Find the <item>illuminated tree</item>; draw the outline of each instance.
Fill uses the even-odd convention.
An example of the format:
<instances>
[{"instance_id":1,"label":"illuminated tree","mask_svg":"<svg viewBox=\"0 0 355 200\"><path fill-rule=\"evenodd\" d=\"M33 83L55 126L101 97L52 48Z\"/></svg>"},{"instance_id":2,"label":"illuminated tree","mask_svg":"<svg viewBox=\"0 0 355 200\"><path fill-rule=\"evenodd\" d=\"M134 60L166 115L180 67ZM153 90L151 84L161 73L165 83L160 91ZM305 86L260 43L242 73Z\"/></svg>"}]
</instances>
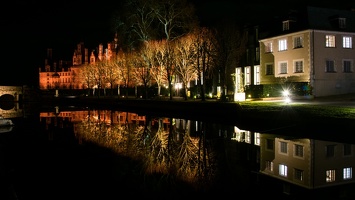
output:
<instances>
[{"instance_id":1,"label":"illuminated tree","mask_svg":"<svg viewBox=\"0 0 355 200\"><path fill-rule=\"evenodd\" d=\"M86 94L90 95L90 89L94 87L94 82L95 66L92 64L86 64L81 68L79 76L80 78L83 82L82 84L85 85L88 90L88 93Z\"/></svg>"},{"instance_id":2,"label":"illuminated tree","mask_svg":"<svg viewBox=\"0 0 355 200\"><path fill-rule=\"evenodd\" d=\"M135 56L136 56L135 60L136 60L135 68L134 72L137 80L140 84L144 86L145 98L149 97L148 96L148 90L151 85L150 86L152 79L151 70L154 63L155 54L154 47L149 41L146 41L139 51L136 52Z\"/></svg>"},{"instance_id":3,"label":"illuminated tree","mask_svg":"<svg viewBox=\"0 0 355 200\"><path fill-rule=\"evenodd\" d=\"M170 45L170 41L182 36L194 29L197 25L196 17L194 11L194 7L185 0L154 0L152 6L152 8L159 23L163 34L158 34L163 38L165 38L165 44L166 46L164 51L163 60L166 72L169 90L170 100L172 100L172 81L174 73L174 66L173 55L174 49Z\"/></svg>"},{"instance_id":4,"label":"illuminated tree","mask_svg":"<svg viewBox=\"0 0 355 200\"><path fill-rule=\"evenodd\" d=\"M193 34L189 34L182 37L177 40L175 40L174 47L175 51L173 52L175 53L174 58L175 71L179 78L182 83L183 88L184 90L183 95L185 100L187 100L188 88L191 80L195 80L197 76L196 72L197 72L195 67L194 66L195 56L196 56L193 43L194 41L194 36Z\"/></svg>"},{"instance_id":5,"label":"illuminated tree","mask_svg":"<svg viewBox=\"0 0 355 200\"><path fill-rule=\"evenodd\" d=\"M153 72L155 70L158 72L156 73L152 72L153 74L153 76L159 74L158 76L161 76L158 78L161 78L162 82L164 82L168 83L169 90L170 94L170 99L172 99L171 92L172 92L171 87L171 80L173 76L173 69L169 67L167 67L167 61L169 55L167 47L169 46L165 44L168 42L166 40L162 40L158 42L157 41L155 57L157 67L153 68ZM169 80L170 78L170 82Z\"/></svg>"}]
</instances>

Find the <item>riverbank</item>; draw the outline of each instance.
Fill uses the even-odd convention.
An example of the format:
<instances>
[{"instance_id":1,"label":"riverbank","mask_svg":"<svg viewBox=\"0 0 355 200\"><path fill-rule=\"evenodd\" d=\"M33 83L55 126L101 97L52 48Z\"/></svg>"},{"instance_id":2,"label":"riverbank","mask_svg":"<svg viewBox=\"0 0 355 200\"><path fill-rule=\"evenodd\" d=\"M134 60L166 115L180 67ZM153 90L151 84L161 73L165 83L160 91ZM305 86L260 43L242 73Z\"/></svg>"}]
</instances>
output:
<instances>
[{"instance_id":1,"label":"riverbank","mask_svg":"<svg viewBox=\"0 0 355 200\"><path fill-rule=\"evenodd\" d=\"M168 99L161 99L147 100L134 98L92 97L78 97L74 98L68 97L45 99L44 98L42 104L52 107L55 105L61 106L94 107L100 109L118 110L123 111L135 112L141 115L160 116L204 121L209 122L218 122L237 126L238 128L257 132L279 134L289 133L296 136L305 136L310 137L322 135L336 137L335 135L342 130L353 130L355 126L355 94L316 98L297 100L290 103L279 100L246 101L240 102L224 102L210 99L205 101L197 100ZM344 138L353 138L348 133Z\"/></svg>"}]
</instances>

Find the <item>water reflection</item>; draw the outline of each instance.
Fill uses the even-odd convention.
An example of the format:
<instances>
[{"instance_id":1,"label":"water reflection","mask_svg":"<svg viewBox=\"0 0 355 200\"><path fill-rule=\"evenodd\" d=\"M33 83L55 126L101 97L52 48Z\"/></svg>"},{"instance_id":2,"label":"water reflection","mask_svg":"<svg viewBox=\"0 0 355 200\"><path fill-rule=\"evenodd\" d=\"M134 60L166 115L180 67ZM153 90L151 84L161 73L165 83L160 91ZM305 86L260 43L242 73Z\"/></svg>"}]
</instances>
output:
<instances>
[{"instance_id":1,"label":"water reflection","mask_svg":"<svg viewBox=\"0 0 355 200\"><path fill-rule=\"evenodd\" d=\"M352 170L355 165L355 147L353 143L347 143L306 138L299 138L241 130L237 127L228 125L206 123L187 119L166 118L159 116L143 116L136 113L117 111L88 109L84 110L63 110L56 106L52 112L40 112L40 121L44 123L48 132L48 140L56 140L55 129L72 128L75 136L79 144L92 143L109 149L119 155L125 156L142 163L142 167L145 174L159 174L165 177L186 182L196 188L204 190L235 191L271 191L294 196L310 195L329 197L346 197L354 195L350 188L354 187L354 180ZM269 184L274 180L276 184ZM350 187L337 187L346 185Z\"/></svg>"}]
</instances>

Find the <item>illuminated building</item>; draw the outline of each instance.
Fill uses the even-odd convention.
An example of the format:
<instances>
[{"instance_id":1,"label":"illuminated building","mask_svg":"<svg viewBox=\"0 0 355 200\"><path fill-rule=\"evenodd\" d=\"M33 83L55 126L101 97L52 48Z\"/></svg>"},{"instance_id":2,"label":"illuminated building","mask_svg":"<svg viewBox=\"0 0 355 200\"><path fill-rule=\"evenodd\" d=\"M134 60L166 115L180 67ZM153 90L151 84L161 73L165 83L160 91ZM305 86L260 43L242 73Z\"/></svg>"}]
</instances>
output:
<instances>
[{"instance_id":1,"label":"illuminated building","mask_svg":"<svg viewBox=\"0 0 355 200\"><path fill-rule=\"evenodd\" d=\"M306 7L306 10L299 10L290 12L285 16L280 17L249 29L249 40L254 40L260 43L254 42L253 47L246 52L248 58L242 67L237 67L235 76L240 78L236 78L235 84L237 88L241 86L246 88L246 97L253 93L252 97L260 97L279 96L283 86L292 87L293 89L292 93L296 96L325 96L351 93L355 93L355 79L354 72L355 51L354 47L355 29L355 12L353 11L331 9L312 7Z\"/></svg>"}]
</instances>

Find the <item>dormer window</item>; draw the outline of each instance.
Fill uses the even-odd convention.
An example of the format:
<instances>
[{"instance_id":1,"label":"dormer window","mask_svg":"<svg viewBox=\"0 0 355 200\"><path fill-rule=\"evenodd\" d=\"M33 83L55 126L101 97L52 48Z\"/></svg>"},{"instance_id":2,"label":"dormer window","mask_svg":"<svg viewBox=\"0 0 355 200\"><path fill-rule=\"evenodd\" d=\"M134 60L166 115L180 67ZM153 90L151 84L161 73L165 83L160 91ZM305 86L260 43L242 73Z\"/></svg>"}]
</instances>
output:
<instances>
[{"instance_id":1,"label":"dormer window","mask_svg":"<svg viewBox=\"0 0 355 200\"><path fill-rule=\"evenodd\" d=\"M343 29L346 28L346 18L338 18L339 28Z\"/></svg>"},{"instance_id":2,"label":"dormer window","mask_svg":"<svg viewBox=\"0 0 355 200\"><path fill-rule=\"evenodd\" d=\"M286 31L290 29L290 22L288 19L287 21L283 21L283 29L281 30Z\"/></svg>"}]
</instances>

